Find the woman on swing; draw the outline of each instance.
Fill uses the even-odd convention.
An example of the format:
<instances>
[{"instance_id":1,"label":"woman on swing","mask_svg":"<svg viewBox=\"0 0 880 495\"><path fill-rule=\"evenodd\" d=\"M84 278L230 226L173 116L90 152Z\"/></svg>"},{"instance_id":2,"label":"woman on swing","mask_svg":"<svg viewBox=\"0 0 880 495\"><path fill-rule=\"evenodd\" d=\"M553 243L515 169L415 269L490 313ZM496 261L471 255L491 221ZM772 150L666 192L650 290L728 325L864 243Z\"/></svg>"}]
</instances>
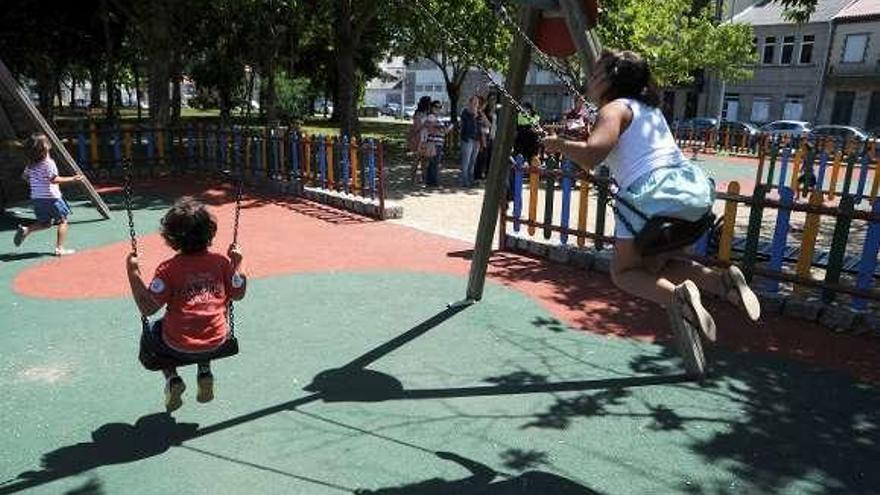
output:
<instances>
[{"instance_id":1,"label":"woman on swing","mask_svg":"<svg viewBox=\"0 0 880 495\"><path fill-rule=\"evenodd\" d=\"M161 234L167 244L178 253L159 265L149 286L143 281L137 257L133 252L127 259L127 271L133 297L143 316L150 316L166 306L165 317L154 322L149 330L155 334L152 341L161 347L162 354L198 364L197 381L198 387L197 402L210 402L213 398L213 379L209 359L199 359L199 355L210 355L226 341L229 333L226 311L230 300L242 300L246 291L246 277L242 271L243 255L236 244L230 245L226 256L208 251L217 230L216 220L202 203L190 197L182 197L176 201L161 221ZM186 388L175 367L162 369L166 380L165 393L167 412L174 411L182 405L182 395Z\"/></svg>"},{"instance_id":2,"label":"woman on swing","mask_svg":"<svg viewBox=\"0 0 880 495\"><path fill-rule=\"evenodd\" d=\"M695 222L711 209L714 198L714 185L701 169L688 161L676 144L662 113L657 106L659 102L647 63L637 53L604 51L597 62L588 82L588 96L600 106L596 123L586 141L567 140L553 135L543 140L545 151L562 153L587 171L605 162L618 186L618 195L649 217L660 215ZM647 221L623 205L616 207L615 252L611 267L611 277L616 286L629 293L668 308L673 319L677 315L687 320L710 342L716 340L716 328L713 318L701 303L700 288L742 308L753 322L760 318L760 303L735 265L720 273L682 256L680 251L653 257L641 257L633 239ZM701 346L689 332L676 332L683 352ZM698 368L687 370L692 374L703 374L701 363Z\"/></svg>"}]
</instances>

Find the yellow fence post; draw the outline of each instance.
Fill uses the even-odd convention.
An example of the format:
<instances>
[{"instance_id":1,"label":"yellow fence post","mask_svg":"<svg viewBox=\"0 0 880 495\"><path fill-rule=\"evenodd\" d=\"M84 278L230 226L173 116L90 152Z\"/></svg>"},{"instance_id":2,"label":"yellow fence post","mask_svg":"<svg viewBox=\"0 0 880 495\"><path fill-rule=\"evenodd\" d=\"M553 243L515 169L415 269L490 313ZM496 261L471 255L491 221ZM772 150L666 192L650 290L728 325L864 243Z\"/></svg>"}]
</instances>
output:
<instances>
[{"instance_id":1,"label":"yellow fence post","mask_svg":"<svg viewBox=\"0 0 880 495\"><path fill-rule=\"evenodd\" d=\"M807 279L812 277L810 273L820 221L820 213L808 212L804 226L801 245L801 251L797 261L796 270L798 277ZM809 204L817 208L823 204L822 193L815 191L810 195ZM799 284L795 284L795 293L801 293L806 289Z\"/></svg>"},{"instance_id":2,"label":"yellow fence post","mask_svg":"<svg viewBox=\"0 0 880 495\"><path fill-rule=\"evenodd\" d=\"M587 223L588 207L590 183L588 174L582 173L582 178L580 179L579 198L578 223L578 230L582 232L586 232ZM577 235L577 243L579 247L585 246L586 236L580 233Z\"/></svg>"},{"instance_id":3,"label":"yellow fence post","mask_svg":"<svg viewBox=\"0 0 880 495\"><path fill-rule=\"evenodd\" d=\"M725 206L723 223L720 241L718 258L722 261L729 262L732 254L732 244L738 206L738 202L731 200L727 200ZM740 192L740 184L734 180L728 186L727 193L733 195L738 195Z\"/></svg>"}]
</instances>

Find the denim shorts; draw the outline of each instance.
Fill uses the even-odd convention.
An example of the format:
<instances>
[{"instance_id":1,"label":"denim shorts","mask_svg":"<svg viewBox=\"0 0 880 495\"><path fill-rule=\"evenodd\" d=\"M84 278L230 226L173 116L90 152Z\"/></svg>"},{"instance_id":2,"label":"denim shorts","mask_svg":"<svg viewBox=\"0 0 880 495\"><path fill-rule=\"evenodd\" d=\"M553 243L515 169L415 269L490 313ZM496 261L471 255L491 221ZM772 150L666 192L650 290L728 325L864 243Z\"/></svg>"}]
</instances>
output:
<instances>
[{"instance_id":1,"label":"denim shorts","mask_svg":"<svg viewBox=\"0 0 880 495\"><path fill-rule=\"evenodd\" d=\"M697 221L711 209L715 198L714 181L708 177L701 168L686 161L676 165L657 168L639 177L625 189L618 192L618 196L630 203L649 218L655 216L665 216L690 221ZM615 217L615 237L621 239L631 239L644 227L646 220L621 202L617 202ZM620 217L629 222L635 232L631 231Z\"/></svg>"},{"instance_id":2,"label":"denim shorts","mask_svg":"<svg viewBox=\"0 0 880 495\"><path fill-rule=\"evenodd\" d=\"M34 213L38 222L42 224L47 224L56 225L64 222L71 213L69 206L63 198L33 198L32 202Z\"/></svg>"}]
</instances>

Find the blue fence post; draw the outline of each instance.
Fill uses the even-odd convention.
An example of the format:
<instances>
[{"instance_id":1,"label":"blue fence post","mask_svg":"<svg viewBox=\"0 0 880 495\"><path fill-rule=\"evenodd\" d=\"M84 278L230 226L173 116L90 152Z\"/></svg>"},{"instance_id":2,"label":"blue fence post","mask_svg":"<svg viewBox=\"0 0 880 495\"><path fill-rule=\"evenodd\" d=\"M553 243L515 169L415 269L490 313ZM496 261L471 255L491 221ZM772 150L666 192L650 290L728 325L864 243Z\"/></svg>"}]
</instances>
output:
<instances>
[{"instance_id":1,"label":"blue fence post","mask_svg":"<svg viewBox=\"0 0 880 495\"><path fill-rule=\"evenodd\" d=\"M859 263L856 287L860 289L867 290L872 287L874 280L874 276L877 266L878 249L880 251L880 222L876 221L871 221L869 225L863 247L863 253ZM852 307L857 310L863 310L867 309L868 300L857 298L853 298ZM880 215L880 200L875 200L871 211L875 215Z\"/></svg>"},{"instance_id":2,"label":"blue fence post","mask_svg":"<svg viewBox=\"0 0 880 495\"><path fill-rule=\"evenodd\" d=\"M255 133L250 136L252 155L251 169L251 173L255 176L259 174L261 163L261 143L259 133Z\"/></svg>"},{"instance_id":3,"label":"blue fence post","mask_svg":"<svg viewBox=\"0 0 880 495\"><path fill-rule=\"evenodd\" d=\"M375 199L376 191L376 144L374 139L370 137L368 148L368 183L371 200Z\"/></svg>"},{"instance_id":4,"label":"blue fence post","mask_svg":"<svg viewBox=\"0 0 880 495\"><path fill-rule=\"evenodd\" d=\"M225 165L226 152L225 145L225 130L221 125L217 125L214 140L216 148L215 155L215 164L214 168L217 170L222 170Z\"/></svg>"},{"instance_id":5,"label":"blue fence post","mask_svg":"<svg viewBox=\"0 0 880 495\"><path fill-rule=\"evenodd\" d=\"M291 131L290 138L290 162L291 166L290 171L290 180L298 182L300 175L299 138L299 134L295 131Z\"/></svg>"},{"instance_id":6,"label":"blue fence post","mask_svg":"<svg viewBox=\"0 0 880 495\"><path fill-rule=\"evenodd\" d=\"M514 172L513 195L513 214L514 218L513 223L513 231L519 233L521 226L521 221L523 202L523 196L522 191L524 176L525 161L522 155L517 155L513 163Z\"/></svg>"},{"instance_id":7,"label":"blue fence post","mask_svg":"<svg viewBox=\"0 0 880 495\"><path fill-rule=\"evenodd\" d=\"M324 135L318 137L316 141L318 150L316 154L318 169L318 180L320 189L326 188L326 148Z\"/></svg>"},{"instance_id":8,"label":"blue fence post","mask_svg":"<svg viewBox=\"0 0 880 495\"><path fill-rule=\"evenodd\" d=\"M112 130L113 150L114 162L114 166L121 169L122 162L122 158L121 135L119 126L118 124L113 126Z\"/></svg>"},{"instance_id":9,"label":"blue fence post","mask_svg":"<svg viewBox=\"0 0 880 495\"><path fill-rule=\"evenodd\" d=\"M786 187L787 172L789 159L791 154L791 147L786 147L782 153L782 157L779 170L779 179L777 188L780 190L784 187Z\"/></svg>"},{"instance_id":10,"label":"blue fence post","mask_svg":"<svg viewBox=\"0 0 880 495\"><path fill-rule=\"evenodd\" d=\"M146 151L148 166L152 168L156 166L156 159L155 136L154 131L155 130L151 129L145 132L146 144Z\"/></svg>"},{"instance_id":11,"label":"blue fence post","mask_svg":"<svg viewBox=\"0 0 880 495\"><path fill-rule=\"evenodd\" d=\"M90 162L88 158L87 145L87 140L84 125L81 121L78 125L77 136L77 152L79 164L90 168Z\"/></svg>"},{"instance_id":12,"label":"blue fence post","mask_svg":"<svg viewBox=\"0 0 880 495\"><path fill-rule=\"evenodd\" d=\"M186 127L186 138L187 162L188 168L195 168L196 155L195 146L195 134L193 126L190 122Z\"/></svg>"},{"instance_id":13,"label":"blue fence post","mask_svg":"<svg viewBox=\"0 0 880 495\"><path fill-rule=\"evenodd\" d=\"M233 159L232 168L238 175L243 175L244 169L242 150L242 145L241 128L237 126L233 126L232 130L233 136Z\"/></svg>"},{"instance_id":14,"label":"blue fence post","mask_svg":"<svg viewBox=\"0 0 880 495\"><path fill-rule=\"evenodd\" d=\"M342 169L343 185L343 189L346 194L350 194L350 156L349 141L346 135L341 141L341 160L340 160Z\"/></svg>"},{"instance_id":15,"label":"blue fence post","mask_svg":"<svg viewBox=\"0 0 880 495\"><path fill-rule=\"evenodd\" d=\"M816 186L818 191L824 191L824 183L829 157L827 152L824 148L820 154L819 169Z\"/></svg>"},{"instance_id":16,"label":"blue fence post","mask_svg":"<svg viewBox=\"0 0 880 495\"><path fill-rule=\"evenodd\" d=\"M781 272L790 224L791 207L794 200L794 191L788 187L782 187L779 192L782 206L778 211L774 233L771 245L769 268L775 271ZM771 292L779 292L779 281L775 279L768 280L767 288Z\"/></svg>"},{"instance_id":17,"label":"blue fence post","mask_svg":"<svg viewBox=\"0 0 880 495\"><path fill-rule=\"evenodd\" d=\"M562 164L561 171L562 169L561 187L562 191L561 210L561 225L562 229L560 235L560 240L562 245L566 245L568 238L568 230L570 223L570 210L572 183L573 166L570 160L565 159Z\"/></svg>"}]
</instances>

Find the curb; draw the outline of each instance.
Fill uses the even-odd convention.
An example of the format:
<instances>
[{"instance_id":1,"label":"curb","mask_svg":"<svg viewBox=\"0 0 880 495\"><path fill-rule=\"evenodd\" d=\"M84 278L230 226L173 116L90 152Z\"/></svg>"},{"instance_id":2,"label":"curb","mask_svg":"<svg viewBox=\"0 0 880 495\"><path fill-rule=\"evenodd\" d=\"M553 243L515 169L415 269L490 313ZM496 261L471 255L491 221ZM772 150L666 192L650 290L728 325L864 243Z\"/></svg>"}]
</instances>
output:
<instances>
[{"instance_id":1,"label":"curb","mask_svg":"<svg viewBox=\"0 0 880 495\"><path fill-rule=\"evenodd\" d=\"M835 303L827 304L814 297L804 297L793 294L774 293L754 290L761 302L762 310L765 315L781 315L797 319L815 322L836 333L850 333L857 335L880 337L880 314L873 312L863 312ZM609 275L613 253L610 249L598 250L592 247L588 248L560 245L550 245L507 233L505 240L505 248L511 251L548 260L552 262L563 264L587 271L594 271Z\"/></svg>"}]
</instances>

